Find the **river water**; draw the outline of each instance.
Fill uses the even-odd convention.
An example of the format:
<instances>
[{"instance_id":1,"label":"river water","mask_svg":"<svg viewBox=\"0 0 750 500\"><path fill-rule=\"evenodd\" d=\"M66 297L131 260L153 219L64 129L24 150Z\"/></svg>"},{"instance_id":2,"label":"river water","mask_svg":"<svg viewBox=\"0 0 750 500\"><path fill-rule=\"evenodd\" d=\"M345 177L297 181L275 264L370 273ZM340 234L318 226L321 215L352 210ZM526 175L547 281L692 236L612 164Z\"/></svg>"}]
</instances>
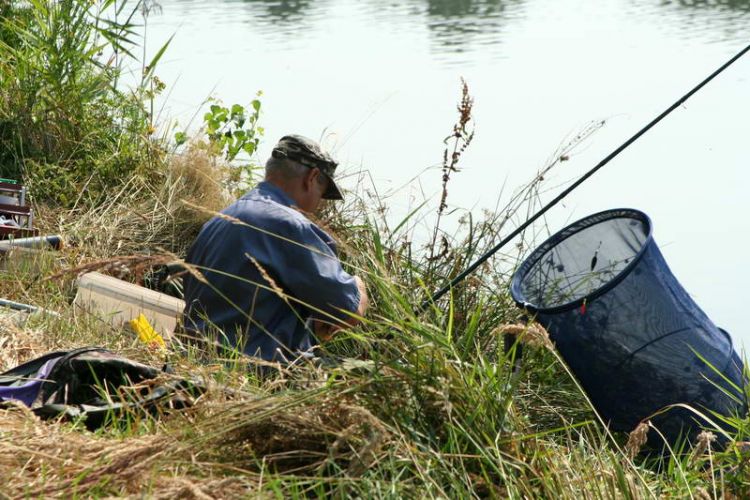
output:
<instances>
[{"instance_id":1,"label":"river water","mask_svg":"<svg viewBox=\"0 0 750 500\"><path fill-rule=\"evenodd\" d=\"M398 221L424 199L435 208L439 201L443 140L455 123L461 76L465 78L475 99L476 135L449 187L449 208L461 207L446 223L450 226L467 209L476 215L507 202L514 189L531 179L561 145L594 120L606 123L547 177L542 200L553 197L750 41L750 0L212 0L163 0L147 19L146 52L152 54L174 33L174 38L156 73L169 87L160 101L160 121L177 120L181 129L199 126L203 100L210 96L246 105L262 89L266 136L259 155L264 159L279 136L292 132L320 138L341 162L345 187L355 189L366 178L388 202L391 220ZM736 341L750 345L750 327L743 312L748 305L750 222L750 150L750 54L733 66L566 199L546 220L550 230L560 229L567 222L604 209L629 206L645 211L653 220L656 240L677 278L716 323L733 333ZM429 238L429 220L421 220L409 228L416 240ZM538 239L548 230L540 225Z\"/></svg>"}]
</instances>

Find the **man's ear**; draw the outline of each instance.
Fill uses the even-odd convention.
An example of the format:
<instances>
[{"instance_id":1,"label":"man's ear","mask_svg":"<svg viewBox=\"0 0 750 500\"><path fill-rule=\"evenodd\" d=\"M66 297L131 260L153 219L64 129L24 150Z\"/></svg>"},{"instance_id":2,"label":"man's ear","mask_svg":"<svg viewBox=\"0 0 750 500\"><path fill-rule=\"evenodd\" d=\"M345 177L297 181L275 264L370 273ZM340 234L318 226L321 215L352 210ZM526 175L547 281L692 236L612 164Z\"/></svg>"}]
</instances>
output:
<instances>
[{"instance_id":1,"label":"man's ear","mask_svg":"<svg viewBox=\"0 0 750 500\"><path fill-rule=\"evenodd\" d=\"M318 182L318 177L320 174L320 170L317 168L310 168L308 173L304 176L305 186L305 190L311 190L314 184Z\"/></svg>"}]
</instances>

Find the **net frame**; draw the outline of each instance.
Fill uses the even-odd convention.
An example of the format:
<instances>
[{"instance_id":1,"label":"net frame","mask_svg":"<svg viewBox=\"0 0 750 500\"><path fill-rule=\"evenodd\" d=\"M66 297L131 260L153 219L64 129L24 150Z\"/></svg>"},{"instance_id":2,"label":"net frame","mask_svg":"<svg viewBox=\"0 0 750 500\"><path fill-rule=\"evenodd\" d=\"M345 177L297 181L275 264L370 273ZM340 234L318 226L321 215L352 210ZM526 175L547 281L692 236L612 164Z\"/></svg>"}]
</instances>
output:
<instances>
[{"instance_id":1,"label":"net frame","mask_svg":"<svg viewBox=\"0 0 750 500\"><path fill-rule=\"evenodd\" d=\"M639 210L630 208L619 208L602 211L588 216L568 225L564 228L551 236L531 253L516 270L513 276L510 289L511 295L517 306L531 313L554 314L578 308L615 288L639 263L653 239L653 228L651 220L645 213ZM581 297L560 304L552 307L545 307L526 300L523 288L523 282L535 266L549 253L556 247L566 240L594 226L616 219L624 218L634 220L643 224L645 228L645 236L638 251L634 254L630 262L613 277L605 283Z\"/></svg>"}]
</instances>

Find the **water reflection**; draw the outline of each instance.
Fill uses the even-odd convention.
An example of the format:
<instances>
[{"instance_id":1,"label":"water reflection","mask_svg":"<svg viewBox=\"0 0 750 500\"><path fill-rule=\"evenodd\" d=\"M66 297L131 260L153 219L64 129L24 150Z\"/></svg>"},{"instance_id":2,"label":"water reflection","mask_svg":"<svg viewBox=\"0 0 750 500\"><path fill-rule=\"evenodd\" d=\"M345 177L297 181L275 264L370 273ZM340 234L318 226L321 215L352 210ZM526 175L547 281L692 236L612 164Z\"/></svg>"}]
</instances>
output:
<instances>
[{"instance_id":1,"label":"water reflection","mask_svg":"<svg viewBox=\"0 0 750 500\"><path fill-rule=\"evenodd\" d=\"M435 41L443 48L451 49L461 53L477 41L483 45L497 44L500 40L499 33L504 24L517 12L519 7L523 4L523 0L427 0L427 13L428 26L435 36Z\"/></svg>"},{"instance_id":2,"label":"water reflection","mask_svg":"<svg viewBox=\"0 0 750 500\"><path fill-rule=\"evenodd\" d=\"M665 0L663 3L667 5L674 4L684 7L703 10L708 9L713 9L734 10L744 12L750 12L750 0L675 0Z\"/></svg>"},{"instance_id":3,"label":"water reflection","mask_svg":"<svg viewBox=\"0 0 750 500\"><path fill-rule=\"evenodd\" d=\"M657 18L668 19L668 22L659 24L662 28L674 36L685 39L693 39L698 36L707 42L722 43L736 40L746 42L750 34L750 0L664 0L656 5L650 0L632 0L627 9L631 15L639 17L647 16Z\"/></svg>"},{"instance_id":4,"label":"water reflection","mask_svg":"<svg viewBox=\"0 0 750 500\"><path fill-rule=\"evenodd\" d=\"M500 30L526 0L409 0L385 3L381 0L369 0L358 5L361 16L381 22L386 30L396 25L413 29L420 24L426 26L433 37L436 51L463 52L475 45L494 45L500 42ZM295 30L314 27L315 22L337 14L337 2L304 0L226 0L222 3L246 5L249 12L243 16L245 21L262 30L269 36L295 34ZM341 4L356 5L355 2L340 1Z\"/></svg>"},{"instance_id":5,"label":"water reflection","mask_svg":"<svg viewBox=\"0 0 750 500\"><path fill-rule=\"evenodd\" d=\"M241 0L242 3L251 5L254 9L253 15L272 24L292 25L297 24L303 21L309 16L311 8L319 9L321 2L314 2L311 0Z\"/></svg>"},{"instance_id":6,"label":"water reflection","mask_svg":"<svg viewBox=\"0 0 750 500\"><path fill-rule=\"evenodd\" d=\"M494 49L502 43L508 27L516 25L526 13L543 6L541 0L246 0L220 0L214 3L210 0L160 0L166 14L173 13L180 7L186 17L198 19L210 12L216 22L244 24L279 48L286 48L307 43L309 34L325 28L328 19L340 23L368 21L382 31L402 39L405 33L413 34L412 40L417 39L422 31L428 38L433 57L447 63L469 62L464 53L482 51L483 56L498 54ZM677 36L688 40L700 35L708 41L734 40L750 34L750 0L616 0L616 6L612 7L640 20L646 18L659 19L661 27ZM574 10L582 8L583 0L572 0L563 4Z\"/></svg>"}]
</instances>

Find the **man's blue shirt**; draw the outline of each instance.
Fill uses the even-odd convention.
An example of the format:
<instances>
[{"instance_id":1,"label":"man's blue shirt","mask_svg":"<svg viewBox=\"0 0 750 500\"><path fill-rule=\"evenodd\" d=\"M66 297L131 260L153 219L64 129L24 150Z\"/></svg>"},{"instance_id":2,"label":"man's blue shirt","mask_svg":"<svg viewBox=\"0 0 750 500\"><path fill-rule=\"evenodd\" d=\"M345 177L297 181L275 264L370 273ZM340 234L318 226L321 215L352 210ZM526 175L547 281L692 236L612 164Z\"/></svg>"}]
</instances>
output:
<instances>
[{"instance_id":1,"label":"man's blue shirt","mask_svg":"<svg viewBox=\"0 0 750 500\"><path fill-rule=\"evenodd\" d=\"M312 317L325 319L327 313L343 320L349 317L345 311L356 312L361 296L354 278L343 270L337 255L335 242L330 236L292 206L294 202L281 189L268 182L263 182L206 223L188 253L186 262L197 267L205 277L206 283L189 274L185 277L185 301L184 326L186 330L210 335L215 332L223 343L267 360L292 360L318 343L307 320Z\"/></svg>"}]
</instances>

